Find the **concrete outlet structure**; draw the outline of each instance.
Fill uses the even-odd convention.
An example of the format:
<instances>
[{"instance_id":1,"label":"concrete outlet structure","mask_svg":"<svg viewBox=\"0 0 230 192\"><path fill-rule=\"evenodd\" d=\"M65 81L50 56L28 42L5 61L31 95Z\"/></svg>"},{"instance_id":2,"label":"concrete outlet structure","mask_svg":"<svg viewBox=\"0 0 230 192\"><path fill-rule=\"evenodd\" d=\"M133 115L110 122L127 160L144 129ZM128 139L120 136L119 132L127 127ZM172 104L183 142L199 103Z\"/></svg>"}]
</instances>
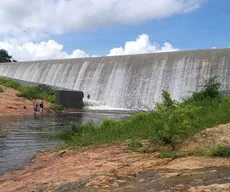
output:
<instances>
[{"instance_id":1,"label":"concrete outlet structure","mask_svg":"<svg viewBox=\"0 0 230 192\"><path fill-rule=\"evenodd\" d=\"M57 90L56 93L56 104L61 105L65 108L73 108L82 109L83 107L83 103L84 93L80 91L71 91L61 90Z\"/></svg>"}]
</instances>

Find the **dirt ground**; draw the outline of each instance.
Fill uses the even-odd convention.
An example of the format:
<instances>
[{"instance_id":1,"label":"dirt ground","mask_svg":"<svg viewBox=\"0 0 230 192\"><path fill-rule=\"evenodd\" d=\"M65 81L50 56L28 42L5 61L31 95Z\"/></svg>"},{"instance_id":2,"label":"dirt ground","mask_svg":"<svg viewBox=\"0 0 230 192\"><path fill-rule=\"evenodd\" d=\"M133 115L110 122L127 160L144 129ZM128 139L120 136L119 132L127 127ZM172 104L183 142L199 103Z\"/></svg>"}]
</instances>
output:
<instances>
[{"instance_id":1,"label":"dirt ground","mask_svg":"<svg viewBox=\"0 0 230 192\"><path fill-rule=\"evenodd\" d=\"M144 153L129 151L125 145L119 145L115 146L108 146L92 149L85 149L81 151L71 151L67 150L54 152L39 153L25 168L8 173L0 178L0 191L8 192L13 191L64 191L66 190L58 190L58 186L70 187L74 185L78 189L66 191L80 191L78 188L83 186L87 188L87 191L92 188L97 189L96 191L124 191L148 191L147 187L154 187L160 189L155 191L164 191L165 185L159 185L159 183L173 181L173 178L178 178L182 183L179 187L182 185L183 190L181 190L177 187L177 191L225 191L229 191L230 175L230 158L188 157L173 159L160 159L156 157L157 153ZM213 133L216 137L216 141L223 138L224 143L230 142L229 132L230 124L219 126L215 128L205 130L202 134L206 134L205 138L212 138L213 143ZM148 170L152 170L151 174L157 172L158 180L147 181L149 177ZM184 178L187 178L186 182L190 182L197 181L199 186L184 186ZM133 184L134 188L128 190L129 184L135 177L139 177L139 181L135 180ZM222 169L219 175L215 172L217 167L227 167ZM198 171L199 169L213 168L213 170ZM202 144L203 140L197 140L197 145ZM204 185L205 178L210 178L206 183L210 185ZM146 187L146 190L140 190L143 185L143 183ZM188 146L188 140L183 144ZM200 181L203 174L203 182L199 182ZM143 173L143 177L137 176ZM220 183L220 181L225 181L225 183ZM174 190L165 190L169 192ZM175 184L179 180L175 180ZM138 182L142 180L144 182Z\"/></svg>"},{"instance_id":2,"label":"dirt ground","mask_svg":"<svg viewBox=\"0 0 230 192\"><path fill-rule=\"evenodd\" d=\"M162 178L167 178L173 176L182 170L193 170L201 168L224 166L229 167L230 165L230 159L216 158L213 159L201 157L189 157L172 160L170 159L162 159L156 158L156 153L150 154L146 154L127 151L125 146L109 146L111 147L106 147L94 149L90 149L82 152L64 151L38 154L25 168L6 174L0 178L0 191L10 192L13 191L38 191L43 187L68 183L73 183L85 178L89 178L86 187L92 187L107 188L113 180L118 180L118 178L137 175L142 172L151 169L159 170L163 169L176 170L173 172L165 172L161 174Z\"/></svg>"},{"instance_id":3,"label":"dirt ground","mask_svg":"<svg viewBox=\"0 0 230 192\"><path fill-rule=\"evenodd\" d=\"M14 89L1 86L3 88L4 92L0 92L0 114L1 116L6 115L20 115L27 114L25 115L32 114L33 114L33 106L35 102L41 103L41 100L29 100L21 97L17 97L16 95L18 92L18 91ZM45 108L50 105L49 104L49 103L43 100Z\"/></svg>"},{"instance_id":4,"label":"dirt ground","mask_svg":"<svg viewBox=\"0 0 230 192\"><path fill-rule=\"evenodd\" d=\"M213 128L209 128L199 133L192 137L185 140L183 144L180 148L179 150L182 152L185 151L190 151L200 147L204 148L208 148L212 146L214 146L218 144L226 145L230 145L230 124L224 124Z\"/></svg>"}]
</instances>

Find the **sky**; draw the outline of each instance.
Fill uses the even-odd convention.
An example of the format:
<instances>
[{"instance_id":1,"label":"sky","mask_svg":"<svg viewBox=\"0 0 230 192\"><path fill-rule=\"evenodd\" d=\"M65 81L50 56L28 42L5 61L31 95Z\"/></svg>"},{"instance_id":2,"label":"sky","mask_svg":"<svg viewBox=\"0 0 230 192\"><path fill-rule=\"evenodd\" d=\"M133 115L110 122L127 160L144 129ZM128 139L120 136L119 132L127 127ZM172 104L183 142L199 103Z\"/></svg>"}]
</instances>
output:
<instances>
[{"instance_id":1,"label":"sky","mask_svg":"<svg viewBox=\"0 0 230 192\"><path fill-rule=\"evenodd\" d=\"M36 1L32 0L1 0L0 9L0 49L4 49L18 61L69 58L105 56L147 53L200 49L226 48L230 46L230 0L40 0Z\"/></svg>"}]
</instances>

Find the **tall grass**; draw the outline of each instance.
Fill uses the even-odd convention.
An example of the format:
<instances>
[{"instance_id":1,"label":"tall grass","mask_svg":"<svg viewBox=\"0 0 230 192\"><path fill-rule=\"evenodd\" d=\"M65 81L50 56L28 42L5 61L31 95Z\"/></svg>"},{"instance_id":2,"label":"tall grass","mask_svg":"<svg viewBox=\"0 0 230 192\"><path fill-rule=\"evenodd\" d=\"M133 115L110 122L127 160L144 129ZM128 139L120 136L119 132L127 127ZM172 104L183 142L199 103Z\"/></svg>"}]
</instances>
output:
<instances>
[{"instance_id":1,"label":"tall grass","mask_svg":"<svg viewBox=\"0 0 230 192\"><path fill-rule=\"evenodd\" d=\"M55 94L54 90L53 92L48 92L41 90L37 87L20 87L19 89L19 93L16 95L19 97L23 97L31 100L32 99L39 99L48 101L52 103L56 102L55 101Z\"/></svg>"},{"instance_id":2,"label":"tall grass","mask_svg":"<svg viewBox=\"0 0 230 192\"><path fill-rule=\"evenodd\" d=\"M0 78L0 85L7 87L14 88L14 89L18 89L22 86L20 84L12 80L3 78Z\"/></svg>"},{"instance_id":3,"label":"tall grass","mask_svg":"<svg viewBox=\"0 0 230 192\"><path fill-rule=\"evenodd\" d=\"M78 125L73 125L71 129L61 134L58 134L57 137L65 141L67 145L76 146L98 145L108 143L118 143L130 139L136 140L137 139L149 139L150 141L165 144L170 144L173 148L175 142L182 142L185 138L194 134L206 128L220 124L230 122L230 97L225 97L220 95L218 90L219 90L220 85L216 80L216 78L210 78L205 84L200 92L191 94L192 96L179 103L171 99L170 94L165 91L162 92L163 102L161 103L157 103L154 110L147 113L139 112L135 114L128 120L118 120L106 119L101 122L100 125L89 123Z\"/></svg>"},{"instance_id":4,"label":"tall grass","mask_svg":"<svg viewBox=\"0 0 230 192\"><path fill-rule=\"evenodd\" d=\"M22 97L29 99L39 99L48 101L52 103L56 102L55 101L55 91L50 87L46 85L39 85L35 87L26 87L22 86L18 83L12 80L3 78L0 78L0 85L7 87L13 88L18 90L19 92L17 95L17 96Z\"/></svg>"}]
</instances>

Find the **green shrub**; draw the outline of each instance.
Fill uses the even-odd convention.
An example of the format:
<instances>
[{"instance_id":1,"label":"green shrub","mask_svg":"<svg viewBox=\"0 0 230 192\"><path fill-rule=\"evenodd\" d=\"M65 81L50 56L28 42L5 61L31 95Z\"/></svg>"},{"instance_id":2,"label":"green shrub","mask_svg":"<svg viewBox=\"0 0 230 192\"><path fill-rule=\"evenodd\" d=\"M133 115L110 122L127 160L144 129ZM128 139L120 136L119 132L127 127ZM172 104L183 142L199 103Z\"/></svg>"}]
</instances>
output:
<instances>
[{"instance_id":1,"label":"green shrub","mask_svg":"<svg viewBox=\"0 0 230 192\"><path fill-rule=\"evenodd\" d=\"M29 100L34 99L42 99L40 93L41 92L35 91L37 90L32 87L23 87L21 88L20 89L20 93L17 94L18 97L23 97L29 99Z\"/></svg>"},{"instance_id":2,"label":"green shrub","mask_svg":"<svg viewBox=\"0 0 230 192\"><path fill-rule=\"evenodd\" d=\"M148 120L149 116L148 118L148 114L147 116L146 113L142 112L138 112L134 114L130 119L133 123L140 123Z\"/></svg>"},{"instance_id":3,"label":"green shrub","mask_svg":"<svg viewBox=\"0 0 230 192\"><path fill-rule=\"evenodd\" d=\"M217 80L217 76L216 78L215 76L205 81L205 83L202 87L201 91L193 93L191 97L185 101L187 102L191 102L202 101L206 99L213 99L220 98L221 94L220 95L219 89L221 85Z\"/></svg>"},{"instance_id":4,"label":"green shrub","mask_svg":"<svg viewBox=\"0 0 230 192\"><path fill-rule=\"evenodd\" d=\"M170 151L166 150L161 150L159 155L156 156L159 158L172 158L173 159L177 157L178 156L174 153Z\"/></svg>"},{"instance_id":5,"label":"green shrub","mask_svg":"<svg viewBox=\"0 0 230 192\"><path fill-rule=\"evenodd\" d=\"M102 120L102 122L100 124L100 128L103 129L108 129L112 128L116 125L116 121L112 119L106 119Z\"/></svg>"},{"instance_id":6,"label":"green shrub","mask_svg":"<svg viewBox=\"0 0 230 192\"><path fill-rule=\"evenodd\" d=\"M4 78L0 78L0 85L2 85L6 87L10 87L16 89L18 89L22 86L20 84L12 80Z\"/></svg>"},{"instance_id":7,"label":"green shrub","mask_svg":"<svg viewBox=\"0 0 230 192\"><path fill-rule=\"evenodd\" d=\"M38 85L34 88L40 92L45 92L49 94L53 94L54 95L55 94L54 90L51 86L43 84L40 84Z\"/></svg>"},{"instance_id":8,"label":"green shrub","mask_svg":"<svg viewBox=\"0 0 230 192\"><path fill-rule=\"evenodd\" d=\"M32 99L39 99L48 101L52 103L56 102L55 101L55 96L53 92L45 92L36 88L37 87L22 87L19 89L19 93L16 95L19 97L23 97L31 100Z\"/></svg>"},{"instance_id":9,"label":"green shrub","mask_svg":"<svg viewBox=\"0 0 230 192\"><path fill-rule=\"evenodd\" d=\"M153 120L153 126L154 128L152 133L155 138L155 140L161 142L165 144L170 144L174 149L173 142L175 142L183 141L183 139L195 132L194 128L196 127L197 119L197 115L196 115L199 109L198 107L191 105L186 105L178 104L170 98L170 95L165 91L164 90L162 94L163 98L163 104L157 104L155 113L158 114L154 122Z\"/></svg>"},{"instance_id":10,"label":"green shrub","mask_svg":"<svg viewBox=\"0 0 230 192\"><path fill-rule=\"evenodd\" d=\"M170 95L167 91L163 90L162 92L162 96L163 100L162 105L168 108L175 107L177 103L174 99L173 101Z\"/></svg>"},{"instance_id":11,"label":"green shrub","mask_svg":"<svg viewBox=\"0 0 230 192\"><path fill-rule=\"evenodd\" d=\"M210 155L214 157L230 157L230 145L218 145L212 149Z\"/></svg>"},{"instance_id":12,"label":"green shrub","mask_svg":"<svg viewBox=\"0 0 230 192\"><path fill-rule=\"evenodd\" d=\"M83 131L83 126L76 124L77 125L72 125L71 130L75 135L81 136Z\"/></svg>"},{"instance_id":13,"label":"green shrub","mask_svg":"<svg viewBox=\"0 0 230 192\"><path fill-rule=\"evenodd\" d=\"M32 99L39 99L48 101L52 103L55 103L55 90L53 90L50 86L41 84L36 87L24 87L22 86L18 83L12 80L3 78L0 78L0 85L2 85L6 87L10 87L18 90L20 92L16 95L19 97L23 97L31 100Z\"/></svg>"},{"instance_id":14,"label":"green shrub","mask_svg":"<svg viewBox=\"0 0 230 192\"><path fill-rule=\"evenodd\" d=\"M53 103L50 105L50 109L55 111L56 112L60 112L64 110L62 109L64 109L62 105L58 105Z\"/></svg>"},{"instance_id":15,"label":"green shrub","mask_svg":"<svg viewBox=\"0 0 230 192\"><path fill-rule=\"evenodd\" d=\"M165 91L162 92L163 102L161 103L157 103L155 109L147 113L139 112L135 114L128 120L119 120L105 119L98 125L92 124L92 123L80 125L64 133L66 143L79 146L96 145L108 143L119 143L128 140L136 141L143 139L148 139L159 144L164 144L171 145L174 149L175 143L182 142L185 138L194 134L206 128L210 128L219 124L230 122L230 97L223 97L218 94L217 93L219 87L219 83L213 78L205 84L203 89L199 93L195 93L189 98L180 103L171 99L170 94ZM131 145L136 146L135 142Z\"/></svg>"},{"instance_id":16,"label":"green shrub","mask_svg":"<svg viewBox=\"0 0 230 192\"><path fill-rule=\"evenodd\" d=\"M189 155L196 156L210 156L210 149L209 148L205 148L199 147L197 148L193 151L189 152L188 156Z\"/></svg>"},{"instance_id":17,"label":"green shrub","mask_svg":"<svg viewBox=\"0 0 230 192\"><path fill-rule=\"evenodd\" d=\"M126 145L127 145L129 149L133 150L137 150L138 148L143 147L143 145L140 141L126 140Z\"/></svg>"}]
</instances>

